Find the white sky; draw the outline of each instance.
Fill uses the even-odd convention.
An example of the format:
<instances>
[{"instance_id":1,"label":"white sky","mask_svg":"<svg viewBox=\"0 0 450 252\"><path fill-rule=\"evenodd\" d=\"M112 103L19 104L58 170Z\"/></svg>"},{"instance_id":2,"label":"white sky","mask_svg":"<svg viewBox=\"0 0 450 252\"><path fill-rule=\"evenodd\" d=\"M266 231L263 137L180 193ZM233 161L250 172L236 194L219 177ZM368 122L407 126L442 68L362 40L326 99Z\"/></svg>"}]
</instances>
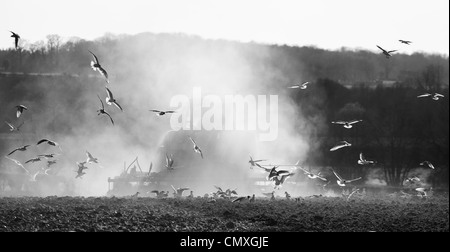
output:
<instances>
[{"instance_id":1,"label":"white sky","mask_svg":"<svg viewBox=\"0 0 450 252\"><path fill-rule=\"evenodd\" d=\"M90 40L100 37L108 32L116 34L135 34L143 32L179 32L198 35L204 38L219 38L244 42L253 41L263 43L297 45L314 45L320 48L335 49L342 47L359 48L377 51L377 44L388 50L399 49L399 52L410 53L415 51L432 53L449 54L449 0L266 0L121 0L0 0L0 49L13 47L13 41L8 30L16 31L22 38L32 42L45 39L47 34L58 34L65 38L75 36ZM408 46L399 43L397 39L412 40L412 44Z\"/></svg>"}]
</instances>

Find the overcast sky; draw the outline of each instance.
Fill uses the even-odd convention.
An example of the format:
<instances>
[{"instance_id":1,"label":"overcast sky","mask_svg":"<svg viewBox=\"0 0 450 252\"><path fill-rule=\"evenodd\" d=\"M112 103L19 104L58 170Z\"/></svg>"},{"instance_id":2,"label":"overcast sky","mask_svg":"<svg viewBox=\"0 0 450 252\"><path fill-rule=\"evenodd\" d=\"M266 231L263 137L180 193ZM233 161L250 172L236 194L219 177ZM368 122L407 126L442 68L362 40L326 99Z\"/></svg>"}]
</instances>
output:
<instances>
[{"instance_id":1,"label":"overcast sky","mask_svg":"<svg viewBox=\"0 0 450 252\"><path fill-rule=\"evenodd\" d=\"M161 32L194 34L205 38L234 40L244 42L253 41L263 43L297 45L314 45L321 48L334 49L345 47L377 51L376 44L390 50L397 49L403 53L421 52L449 54L449 0L439 0L302 0L129 0L125 1L107 0L0 0L1 11L0 20L0 48L5 49L13 46L13 41L8 30L16 31L22 38L32 42L45 39L47 34L58 34L66 39L74 36L90 40L100 37L106 33L123 34L135 34L143 32ZM410 46L399 44L398 39L414 41Z\"/></svg>"}]
</instances>

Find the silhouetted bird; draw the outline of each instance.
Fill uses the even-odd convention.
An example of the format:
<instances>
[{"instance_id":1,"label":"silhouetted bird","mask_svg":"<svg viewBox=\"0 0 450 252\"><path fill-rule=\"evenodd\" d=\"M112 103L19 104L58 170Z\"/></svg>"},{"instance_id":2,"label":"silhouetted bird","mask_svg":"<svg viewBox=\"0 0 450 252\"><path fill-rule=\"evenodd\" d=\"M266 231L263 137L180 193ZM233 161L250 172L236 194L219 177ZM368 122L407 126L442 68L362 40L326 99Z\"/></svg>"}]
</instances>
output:
<instances>
[{"instance_id":1,"label":"silhouetted bird","mask_svg":"<svg viewBox=\"0 0 450 252\"><path fill-rule=\"evenodd\" d=\"M15 41L14 39L15 49L19 48L18 47L18 42L20 38L20 36L16 33L13 32L13 31L9 31L12 33L11 37L14 37Z\"/></svg>"},{"instance_id":2,"label":"silhouetted bird","mask_svg":"<svg viewBox=\"0 0 450 252\"><path fill-rule=\"evenodd\" d=\"M31 162L32 163L41 161L42 160L38 157L34 158L33 158L25 162L26 163L30 163Z\"/></svg>"},{"instance_id":3,"label":"silhouetted bird","mask_svg":"<svg viewBox=\"0 0 450 252\"><path fill-rule=\"evenodd\" d=\"M393 55L390 54L394 52L398 50L394 50L388 51L384 49L377 45L377 46L381 51L382 49L382 53L387 57L385 58L389 58Z\"/></svg>"},{"instance_id":4,"label":"silhouetted bird","mask_svg":"<svg viewBox=\"0 0 450 252\"><path fill-rule=\"evenodd\" d=\"M52 146L59 147L60 150L62 151L62 150L58 143L47 139L43 139L41 140L36 144L39 145L42 143L46 143L45 142L50 145Z\"/></svg>"},{"instance_id":5,"label":"silhouetted bird","mask_svg":"<svg viewBox=\"0 0 450 252\"><path fill-rule=\"evenodd\" d=\"M104 76L106 78L106 82L109 83L108 74L106 70L101 66L99 61L97 57L93 52L89 51L93 56L95 61L91 61L91 66L94 71L99 71L103 77Z\"/></svg>"},{"instance_id":6,"label":"silhouetted bird","mask_svg":"<svg viewBox=\"0 0 450 252\"><path fill-rule=\"evenodd\" d=\"M148 110L154 112L159 116L162 116L169 113L177 113L174 111L162 111L154 109L152 110Z\"/></svg>"},{"instance_id":7,"label":"silhouetted bird","mask_svg":"<svg viewBox=\"0 0 450 252\"><path fill-rule=\"evenodd\" d=\"M80 178L84 175L87 173L83 172L83 170L88 169L86 166L83 166L87 163L85 161L81 162L76 162L77 166L78 166L78 170L76 170L77 174L78 175L74 178Z\"/></svg>"},{"instance_id":8,"label":"silhouetted bird","mask_svg":"<svg viewBox=\"0 0 450 252\"><path fill-rule=\"evenodd\" d=\"M122 107L120 106L114 98L112 92L106 87L105 86L107 93L108 97L106 98L106 102L108 105L112 105L113 104L122 111L123 111Z\"/></svg>"},{"instance_id":9,"label":"silhouetted bird","mask_svg":"<svg viewBox=\"0 0 450 252\"><path fill-rule=\"evenodd\" d=\"M104 105L100 97L98 96L100 95L97 95L101 103L101 109L100 107L97 111L99 116L100 115L103 114L107 115L110 119L111 122L114 126L114 122L112 118L109 113L106 112L104 106Z\"/></svg>"},{"instance_id":10,"label":"silhouetted bird","mask_svg":"<svg viewBox=\"0 0 450 252\"><path fill-rule=\"evenodd\" d=\"M411 43L413 43L411 41L403 40L399 40L401 43L409 45Z\"/></svg>"},{"instance_id":11,"label":"silhouetted bird","mask_svg":"<svg viewBox=\"0 0 450 252\"><path fill-rule=\"evenodd\" d=\"M53 158L57 155L60 155L58 154L41 154L37 156L40 157L47 159Z\"/></svg>"},{"instance_id":12,"label":"silhouetted bird","mask_svg":"<svg viewBox=\"0 0 450 252\"><path fill-rule=\"evenodd\" d=\"M8 154L8 156L12 154L17 151L26 151L26 149L31 145L24 145L26 146L19 147L15 149Z\"/></svg>"}]
</instances>

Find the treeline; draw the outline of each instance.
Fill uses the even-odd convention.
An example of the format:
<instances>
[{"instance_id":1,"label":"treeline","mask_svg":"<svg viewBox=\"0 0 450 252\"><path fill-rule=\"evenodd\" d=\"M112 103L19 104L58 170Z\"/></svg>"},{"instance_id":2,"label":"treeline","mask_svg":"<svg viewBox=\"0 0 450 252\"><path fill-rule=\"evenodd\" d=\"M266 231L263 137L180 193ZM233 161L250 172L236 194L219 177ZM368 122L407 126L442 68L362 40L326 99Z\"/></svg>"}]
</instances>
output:
<instances>
[{"instance_id":1,"label":"treeline","mask_svg":"<svg viewBox=\"0 0 450 252\"><path fill-rule=\"evenodd\" d=\"M370 85L378 84L385 80L421 85L425 88L447 86L449 82L449 63L448 56L415 53L411 55L395 54L393 58L387 59L379 53L374 44L374 51L342 49L337 51L330 51L312 47L299 47L283 45L267 45L252 43L241 43L222 40L207 40L194 36L179 34L161 34L144 33L136 35L107 35L94 41L88 41L77 38L72 38L65 42L59 35L48 35L46 41L39 41L34 43L22 42L18 50L10 49L0 51L0 70L10 72L34 72L80 74L88 74L89 70L86 66L86 59L91 57L88 50L95 51L98 55L102 55L102 61L109 66L114 74L121 75L129 73L131 66L138 64L158 64L164 56L176 60L176 55L183 55L196 50L213 51L228 50L233 49L242 54L250 64L265 62L269 65L261 67L277 67L284 73L295 71L298 78L309 80L320 78L326 78L334 80L342 84L349 85L365 84Z\"/></svg>"}]
</instances>

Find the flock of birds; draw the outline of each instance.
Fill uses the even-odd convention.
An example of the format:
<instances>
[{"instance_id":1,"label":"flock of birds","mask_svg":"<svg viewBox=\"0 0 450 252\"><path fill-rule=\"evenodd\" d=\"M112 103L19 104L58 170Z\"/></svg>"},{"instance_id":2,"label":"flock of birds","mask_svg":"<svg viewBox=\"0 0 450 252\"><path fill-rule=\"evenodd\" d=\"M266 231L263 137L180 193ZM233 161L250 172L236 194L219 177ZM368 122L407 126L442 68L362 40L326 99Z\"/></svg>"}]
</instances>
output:
<instances>
[{"instance_id":1,"label":"flock of birds","mask_svg":"<svg viewBox=\"0 0 450 252\"><path fill-rule=\"evenodd\" d=\"M24 146L18 147L10 152L6 157L22 168L30 178L31 181L36 181L36 176L40 174L49 175L50 166L56 163L56 160L47 160L47 168L38 169L36 172L31 172L19 161L10 157L10 156L17 151L25 151L32 145L26 145ZM107 84L110 84L109 76L107 71L101 64L99 58L92 51L88 50L94 59L89 63L92 70L100 73L100 74L105 80ZM98 163L98 159L93 157L87 150L86 152L87 160L80 162L76 162L77 167L75 178L81 178L86 174L85 170L89 168L85 164ZM114 96L109 87L105 84L106 96L105 101L107 105L114 106L121 111L123 111L122 107ZM98 116L104 115L108 117L112 125L114 126L114 120L110 112L106 111L102 98L97 94L101 107L97 110ZM25 164L33 163L42 161L42 158L49 159L55 158L57 156L62 154L58 153L56 154L43 154L26 161ZM174 166L173 155L166 155L166 168L169 170L173 170L180 167ZM18 120L25 111L30 109L27 106L20 104L16 106L16 116ZM19 131L24 124L24 122L18 125L11 122L5 121L5 122L9 127L11 132ZM176 113L176 111L168 110L167 111L155 109L151 109L150 111L159 116L163 116L169 114ZM194 152L199 154L203 158L203 152L192 137L189 138L193 145ZM19 49L19 41L20 37L17 33L10 31L14 40L15 49ZM42 139L36 144L39 145L44 142L46 142L50 145L59 147L62 152L61 148L57 142L46 139Z\"/></svg>"},{"instance_id":2,"label":"flock of birds","mask_svg":"<svg viewBox=\"0 0 450 252\"><path fill-rule=\"evenodd\" d=\"M24 167L21 162L9 156L19 151L24 152L32 145L26 145L16 148L9 153L6 157L22 168L30 178L31 181L36 181L37 174L43 174L47 175L51 165L55 164L57 160L50 160L63 153L61 148L57 142L47 139L41 139L36 145L46 143L51 146L59 147L61 153L41 154L25 162L25 164L39 162L43 159L48 159L46 168L40 169L33 173ZM296 173L286 170L277 170L279 166L267 165L259 164L267 159L254 160L250 155L250 168L257 167L268 173L267 180L274 182L274 189L280 188L285 181ZM98 159L94 157L86 150L86 160L81 162L76 162L78 169L74 172L78 173L75 178L82 178L87 168L86 164L98 163ZM108 73L100 63L99 59L93 52L88 50L94 59L89 63L92 70L100 73L104 78L107 84L110 84ZM325 183L321 186L327 185L331 182L320 173L315 173L305 169L298 162L293 167L298 168L310 179L320 180ZM114 106L121 111L123 111L122 107L115 98L109 87L105 84L106 96L105 100L107 105ZM332 168L332 172L336 178L337 185L343 187L362 178L344 179ZM235 190L228 189L224 191L219 187L216 187L218 191L213 193L214 197L230 197L234 194L238 195ZM332 121L331 124L341 125L346 129L352 129L354 125L364 120L353 120L351 121ZM97 93L101 106L97 111L99 116L106 115L110 120L112 125L114 125L114 121L110 113L106 111L103 101ZM174 161L173 154L169 155L166 152L166 163L165 167L170 171L180 167L174 166ZM438 93L426 93L416 97L421 98L431 98L436 101L445 96ZM329 150L333 152L343 148L352 146L352 144L344 140L334 146ZM361 152L356 164L363 165L372 165L377 161L367 160ZM193 151L204 158L203 152L191 136L188 136L193 145ZM307 89L311 82L307 81L295 85L289 86L290 89ZM20 118L24 111L29 109L24 105L20 104L16 106L16 117ZM175 113L177 111L168 110L168 111L153 109L149 110L159 116ZM23 122L17 126L10 122L4 121L10 128L11 132L20 130L24 123ZM176 188L172 186L174 193L174 197L181 197L183 192L190 188ZM388 59L398 50L386 50L377 45L377 46ZM157 198L161 198L168 197L169 192L155 190L150 193L155 193ZM15 47L17 50L20 37L17 33L11 31ZM254 194L253 197L248 196L236 198L232 201L252 200L256 199ZM406 183L416 183L421 181L418 177L411 177L406 179ZM434 169L434 167L429 161L425 161L419 164ZM404 44L409 45L413 42L405 40L398 40ZM416 188L418 192L427 191L423 188ZM274 198L274 192L265 195ZM287 198L291 198L289 194L285 192ZM193 190L189 196L193 198ZM352 194L358 191L354 190Z\"/></svg>"}]
</instances>

